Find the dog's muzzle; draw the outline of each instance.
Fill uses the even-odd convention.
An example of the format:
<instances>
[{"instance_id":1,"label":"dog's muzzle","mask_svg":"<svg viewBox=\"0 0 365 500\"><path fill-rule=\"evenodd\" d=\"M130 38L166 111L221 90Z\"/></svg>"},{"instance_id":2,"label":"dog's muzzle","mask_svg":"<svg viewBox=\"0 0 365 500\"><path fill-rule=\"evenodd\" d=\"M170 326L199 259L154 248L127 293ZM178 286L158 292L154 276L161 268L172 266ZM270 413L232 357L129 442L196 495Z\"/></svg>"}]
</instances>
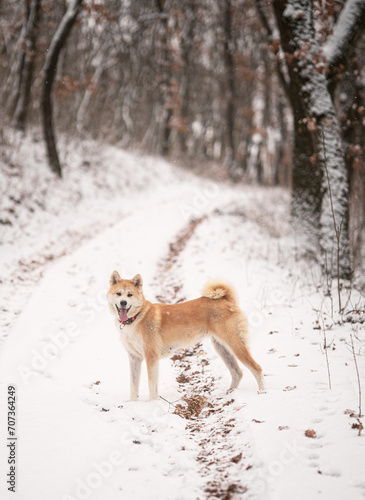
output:
<instances>
[{"instance_id":1,"label":"dog's muzzle","mask_svg":"<svg viewBox=\"0 0 365 500\"><path fill-rule=\"evenodd\" d=\"M131 305L128 309L124 306L128 305L126 301L121 301L121 304L120 302L121 307L118 307L117 303L116 305L115 303L118 314L118 318L120 323L124 322L128 320L128 313L131 307Z\"/></svg>"}]
</instances>

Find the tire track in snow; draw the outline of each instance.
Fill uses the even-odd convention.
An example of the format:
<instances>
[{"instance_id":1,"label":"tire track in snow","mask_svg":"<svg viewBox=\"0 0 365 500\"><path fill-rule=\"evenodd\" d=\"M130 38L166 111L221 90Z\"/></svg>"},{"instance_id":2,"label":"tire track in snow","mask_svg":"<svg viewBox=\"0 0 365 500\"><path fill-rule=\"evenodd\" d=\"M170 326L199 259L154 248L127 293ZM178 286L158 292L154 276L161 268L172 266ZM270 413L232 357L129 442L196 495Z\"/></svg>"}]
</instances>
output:
<instances>
[{"instance_id":1,"label":"tire track in snow","mask_svg":"<svg viewBox=\"0 0 365 500\"><path fill-rule=\"evenodd\" d=\"M180 402L169 403L173 408L173 412L186 420L186 429L190 438L198 444L201 451L196 457L199 474L205 479L205 486L201 498L215 498L225 500L237 498L262 498L264 481L260 480L251 491L253 479L262 477L260 472L256 473L260 461L254 456L254 444L250 432L249 423L240 411L247 405L235 402L234 391L228 391L224 394L221 390L216 388L216 378L210 366L210 361L200 343L191 348L181 350L171 358L176 369L176 377L182 397ZM168 255L159 263L156 275L156 281L163 291L163 295L156 296L161 302L176 303L186 300L181 291L184 285L174 277L174 267L179 265L179 260L189 240L193 237L198 226L210 217L206 214L199 218L190 220L184 229L178 233L174 241L170 243Z\"/></svg>"}]
</instances>

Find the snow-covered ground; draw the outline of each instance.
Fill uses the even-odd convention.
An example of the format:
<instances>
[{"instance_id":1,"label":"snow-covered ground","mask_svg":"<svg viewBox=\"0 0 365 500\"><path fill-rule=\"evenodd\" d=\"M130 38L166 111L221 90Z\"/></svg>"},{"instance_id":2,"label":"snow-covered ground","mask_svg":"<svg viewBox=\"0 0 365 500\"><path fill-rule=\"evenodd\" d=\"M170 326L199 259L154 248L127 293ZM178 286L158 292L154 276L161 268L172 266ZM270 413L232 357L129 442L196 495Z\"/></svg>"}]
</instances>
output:
<instances>
[{"instance_id":1,"label":"snow-covered ground","mask_svg":"<svg viewBox=\"0 0 365 500\"><path fill-rule=\"evenodd\" d=\"M358 428L358 384L355 359L362 384L365 376L364 347L364 299L354 290L342 290L346 313L339 316L336 287L331 284L330 296L326 280L315 266L300 259L300 249L287 234L289 194L281 189L230 186L199 179L159 159L145 158L110 147L92 145L69 158L63 181L55 181L45 167L41 146L28 141L19 143L12 162L2 165L2 179L7 185L2 197L1 219L9 222L2 225L0 282L2 302L0 369L0 436L1 498L32 500L109 499L203 499L207 498L288 499L359 499L365 496L363 461L365 457L365 432ZM247 371L237 391L226 393L231 377L209 343L160 363L160 399L148 403L147 379L143 370L140 402L129 402L129 365L104 299L111 270L117 269L124 278L142 273L146 298L172 301L195 298L208 278L219 277L234 284L251 326L251 348L254 358L264 367L267 393L258 395L255 379ZM16 494L7 490L8 457L7 406L8 385L16 388ZM199 401L190 420L183 417ZM350 346L353 338L355 357Z\"/></svg>"}]
</instances>

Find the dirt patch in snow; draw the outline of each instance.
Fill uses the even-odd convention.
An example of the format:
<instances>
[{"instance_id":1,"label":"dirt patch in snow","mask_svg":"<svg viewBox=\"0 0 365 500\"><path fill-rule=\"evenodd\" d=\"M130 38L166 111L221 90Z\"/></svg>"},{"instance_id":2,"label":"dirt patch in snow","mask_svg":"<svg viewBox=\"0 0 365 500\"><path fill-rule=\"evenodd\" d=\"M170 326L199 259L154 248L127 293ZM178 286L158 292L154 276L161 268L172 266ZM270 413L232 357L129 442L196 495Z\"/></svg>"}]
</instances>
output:
<instances>
[{"instance_id":1,"label":"dirt patch in snow","mask_svg":"<svg viewBox=\"0 0 365 500\"><path fill-rule=\"evenodd\" d=\"M238 498L249 490L245 482L245 472L255 467L249 437L242 435L242 421L237 425L235 414L246 405L237 403L232 395L233 391L228 391L224 394L216 389L216 378L211 369L208 357L201 343L191 348L178 351L171 359L176 370L176 380L179 385L178 390L181 394L181 400L174 402L165 401L169 403L171 411L187 421L186 428L190 438L198 443L200 451L196 458L200 475L207 481L204 490L205 498L215 498L225 500ZM162 302L177 303L187 299L181 294L183 284L178 282L174 276L174 267L180 254L194 234L197 227L209 217L205 216L198 219L192 219L170 245L168 254L159 264L157 278L160 282L163 295L156 297Z\"/></svg>"}]
</instances>

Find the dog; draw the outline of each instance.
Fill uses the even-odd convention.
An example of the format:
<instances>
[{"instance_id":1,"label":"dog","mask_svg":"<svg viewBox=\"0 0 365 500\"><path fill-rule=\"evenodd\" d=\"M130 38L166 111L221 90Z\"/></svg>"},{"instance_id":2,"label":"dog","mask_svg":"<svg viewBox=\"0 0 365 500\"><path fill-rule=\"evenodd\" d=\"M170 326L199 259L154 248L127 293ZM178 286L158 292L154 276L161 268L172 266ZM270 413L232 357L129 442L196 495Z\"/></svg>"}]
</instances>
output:
<instances>
[{"instance_id":1,"label":"dog","mask_svg":"<svg viewBox=\"0 0 365 500\"><path fill-rule=\"evenodd\" d=\"M210 336L216 350L229 370L232 377L231 390L237 387L243 375L236 359L237 358L252 372L258 384L259 391L264 391L264 382L261 368L251 356L248 346L248 326L246 318L238 307L233 287L220 282L210 282L205 285L201 298L171 305L149 302L143 295L143 278L138 274L131 279L122 279L117 271L113 271L109 281L110 287L107 293L107 299L110 310L113 315L123 343L129 355L130 367L130 397L132 401L137 400L139 393L139 385L142 362L144 358L147 366L150 401L158 397L158 373L159 359L171 355L176 349L198 343L206 337Z\"/></svg>"}]
</instances>

